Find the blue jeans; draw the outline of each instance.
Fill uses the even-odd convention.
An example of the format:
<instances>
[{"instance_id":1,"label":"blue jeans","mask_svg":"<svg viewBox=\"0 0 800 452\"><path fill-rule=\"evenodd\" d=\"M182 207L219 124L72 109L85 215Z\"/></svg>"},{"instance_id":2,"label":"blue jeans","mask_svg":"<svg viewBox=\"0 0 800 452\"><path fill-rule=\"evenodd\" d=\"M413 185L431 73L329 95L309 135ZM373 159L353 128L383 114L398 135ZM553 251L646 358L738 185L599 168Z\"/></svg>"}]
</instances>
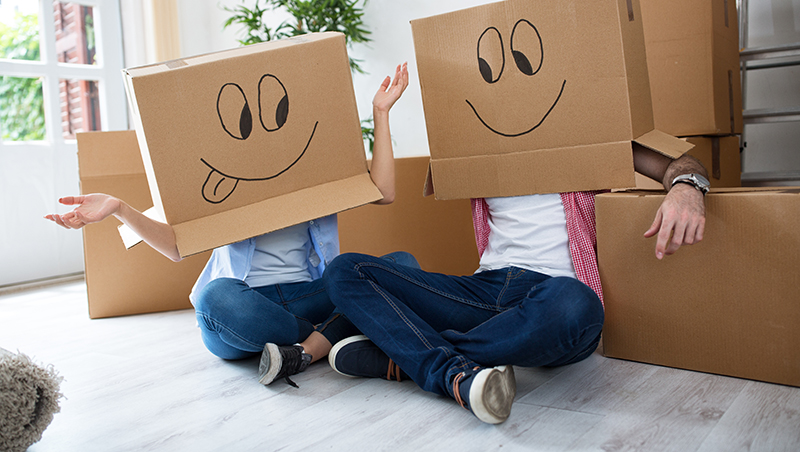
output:
<instances>
[{"instance_id":1,"label":"blue jeans","mask_svg":"<svg viewBox=\"0 0 800 452\"><path fill-rule=\"evenodd\" d=\"M462 370L476 366L512 365L529 367L565 365L585 359L597 348L604 319L603 307L598 297L588 286L573 278L550 276L514 267L463 276L443 275L401 266L367 255L345 254L335 258L326 270L325 286L334 304L359 330L365 334L423 389L442 395L452 395L449 382Z\"/></svg>"},{"instance_id":2,"label":"blue jeans","mask_svg":"<svg viewBox=\"0 0 800 452\"><path fill-rule=\"evenodd\" d=\"M201 330L202 340L210 352L223 359L243 359L261 353L266 343L274 343L278 345L290 345L304 341L314 331L319 331L332 345L344 338L360 333L349 320L336 311L324 287L323 279L306 282L282 284L251 288L243 281L232 278L219 278L209 283L198 295L195 307L197 320ZM419 268L415 258L407 252L396 252L377 259L402 266L407 265Z\"/></svg>"}]
</instances>

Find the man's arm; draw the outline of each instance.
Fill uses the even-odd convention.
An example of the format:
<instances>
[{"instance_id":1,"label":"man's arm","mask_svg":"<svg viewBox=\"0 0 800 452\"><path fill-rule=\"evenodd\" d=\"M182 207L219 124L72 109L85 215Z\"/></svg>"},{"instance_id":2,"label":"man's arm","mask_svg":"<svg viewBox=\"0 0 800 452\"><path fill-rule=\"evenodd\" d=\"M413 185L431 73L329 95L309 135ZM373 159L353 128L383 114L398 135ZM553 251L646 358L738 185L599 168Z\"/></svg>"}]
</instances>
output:
<instances>
[{"instance_id":1,"label":"man's arm","mask_svg":"<svg viewBox=\"0 0 800 452\"><path fill-rule=\"evenodd\" d=\"M649 238L657 234L656 257L660 259L677 251L680 246L693 244L702 241L705 223L705 210L703 193L690 185L681 183L672 186L672 182L677 175L694 173L702 175L707 178L707 172L701 163L694 158L686 155L674 160L634 143L633 155L635 171L656 180L660 180L668 192L657 213L653 223L644 236Z\"/></svg>"}]
</instances>

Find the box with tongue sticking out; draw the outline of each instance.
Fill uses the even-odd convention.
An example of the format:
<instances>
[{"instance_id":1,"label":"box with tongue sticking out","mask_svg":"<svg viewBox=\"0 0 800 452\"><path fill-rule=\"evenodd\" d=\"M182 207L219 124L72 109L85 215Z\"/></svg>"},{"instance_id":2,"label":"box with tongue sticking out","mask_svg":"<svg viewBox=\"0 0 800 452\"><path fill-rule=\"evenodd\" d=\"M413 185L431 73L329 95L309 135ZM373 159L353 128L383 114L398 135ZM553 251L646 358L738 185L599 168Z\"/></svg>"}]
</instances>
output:
<instances>
[{"instance_id":1,"label":"box with tongue sticking out","mask_svg":"<svg viewBox=\"0 0 800 452\"><path fill-rule=\"evenodd\" d=\"M124 70L126 87L154 206L152 214L173 226L181 256L186 256L379 200L381 196L369 177L344 36L339 33L318 33Z\"/></svg>"}]
</instances>

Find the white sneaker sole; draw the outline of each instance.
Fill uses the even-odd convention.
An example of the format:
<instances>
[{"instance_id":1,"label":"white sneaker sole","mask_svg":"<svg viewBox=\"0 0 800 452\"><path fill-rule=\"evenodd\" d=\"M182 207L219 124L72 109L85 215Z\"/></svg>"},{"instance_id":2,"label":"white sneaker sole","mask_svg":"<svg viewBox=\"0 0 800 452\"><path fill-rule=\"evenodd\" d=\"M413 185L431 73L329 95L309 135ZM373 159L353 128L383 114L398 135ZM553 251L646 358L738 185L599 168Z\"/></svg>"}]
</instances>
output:
<instances>
[{"instance_id":1,"label":"white sneaker sole","mask_svg":"<svg viewBox=\"0 0 800 452\"><path fill-rule=\"evenodd\" d=\"M337 353L344 347L350 343L368 340L367 336L363 335L356 335L344 339L338 342L333 346L329 352L328 357L329 363L332 369L341 375L353 378L357 378L356 376L344 373L337 369L335 365L335 361Z\"/></svg>"},{"instance_id":2,"label":"white sneaker sole","mask_svg":"<svg viewBox=\"0 0 800 452\"><path fill-rule=\"evenodd\" d=\"M278 346L271 343L267 343L261 356L259 366L259 384L268 385L273 382L279 371L282 363L282 358Z\"/></svg>"},{"instance_id":3,"label":"white sneaker sole","mask_svg":"<svg viewBox=\"0 0 800 452\"><path fill-rule=\"evenodd\" d=\"M484 423L497 424L504 422L509 416L516 392L516 384L513 366L507 365L483 370L473 377L475 379L470 387L469 402L473 414Z\"/></svg>"}]
</instances>

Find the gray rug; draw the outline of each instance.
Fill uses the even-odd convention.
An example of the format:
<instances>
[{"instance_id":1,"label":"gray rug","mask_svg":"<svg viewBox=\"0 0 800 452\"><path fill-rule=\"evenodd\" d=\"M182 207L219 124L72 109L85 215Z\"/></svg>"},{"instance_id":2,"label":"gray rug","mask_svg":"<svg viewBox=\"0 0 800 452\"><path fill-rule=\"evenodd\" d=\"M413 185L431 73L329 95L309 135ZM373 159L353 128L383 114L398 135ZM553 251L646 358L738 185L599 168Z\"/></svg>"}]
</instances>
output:
<instances>
[{"instance_id":1,"label":"gray rug","mask_svg":"<svg viewBox=\"0 0 800 452\"><path fill-rule=\"evenodd\" d=\"M25 450L32 444L40 440L44 431L52 421L55 413L60 412L59 399L64 396L59 392L62 379L52 366L39 366L22 353L14 354L0 348L0 419L0 451L16 452Z\"/></svg>"}]
</instances>

